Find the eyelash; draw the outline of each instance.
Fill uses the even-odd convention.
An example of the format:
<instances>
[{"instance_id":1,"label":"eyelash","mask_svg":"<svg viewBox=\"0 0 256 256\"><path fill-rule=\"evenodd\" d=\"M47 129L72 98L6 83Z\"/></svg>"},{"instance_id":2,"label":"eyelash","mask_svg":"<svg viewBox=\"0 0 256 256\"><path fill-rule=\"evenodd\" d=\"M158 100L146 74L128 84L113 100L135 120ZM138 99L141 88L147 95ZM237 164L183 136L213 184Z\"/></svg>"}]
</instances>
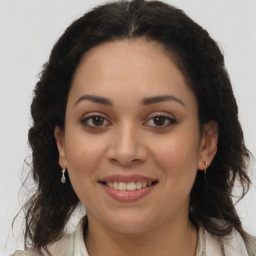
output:
<instances>
[{"instance_id":1,"label":"eyelash","mask_svg":"<svg viewBox=\"0 0 256 256\"><path fill-rule=\"evenodd\" d=\"M92 114L89 116L84 117L81 121L80 121L82 125L90 129L99 129L108 126L112 125L111 124L102 114L98 113L96 114ZM144 125L150 122L151 121L156 121L153 119L159 118L163 118L164 124L165 125L154 125L148 126L153 127L159 129L163 129L172 125L176 123L177 121L172 117L162 114L156 113L156 114L152 116L149 120L142 124ZM103 125L102 125L89 124L90 121L93 122L93 118L101 118L103 122ZM104 125L104 124L105 122L109 123ZM168 124L165 124L167 120Z\"/></svg>"}]
</instances>

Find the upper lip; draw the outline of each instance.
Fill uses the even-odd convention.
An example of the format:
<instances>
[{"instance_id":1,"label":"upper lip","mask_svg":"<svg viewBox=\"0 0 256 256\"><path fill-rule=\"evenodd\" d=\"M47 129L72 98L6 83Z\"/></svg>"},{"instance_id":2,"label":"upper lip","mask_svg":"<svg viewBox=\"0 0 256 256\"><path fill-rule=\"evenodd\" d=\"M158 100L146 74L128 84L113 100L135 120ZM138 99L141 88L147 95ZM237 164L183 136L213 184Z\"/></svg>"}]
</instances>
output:
<instances>
[{"instance_id":1,"label":"upper lip","mask_svg":"<svg viewBox=\"0 0 256 256\"><path fill-rule=\"evenodd\" d=\"M99 180L101 182L126 182L124 183L133 182L154 182L158 180L156 179L155 179L141 175L135 174L126 175L120 174L117 174L113 175L107 176Z\"/></svg>"}]
</instances>

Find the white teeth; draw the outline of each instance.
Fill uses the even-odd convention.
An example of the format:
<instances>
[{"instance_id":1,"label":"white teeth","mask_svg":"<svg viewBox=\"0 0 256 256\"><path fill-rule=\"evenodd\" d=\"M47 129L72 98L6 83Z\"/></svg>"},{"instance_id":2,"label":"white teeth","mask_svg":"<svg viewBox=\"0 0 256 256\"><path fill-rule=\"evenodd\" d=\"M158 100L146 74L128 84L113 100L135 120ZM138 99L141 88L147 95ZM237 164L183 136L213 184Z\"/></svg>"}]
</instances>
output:
<instances>
[{"instance_id":1,"label":"white teeth","mask_svg":"<svg viewBox=\"0 0 256 256\"><path fill-rule=\"evenodd\" d=\"M136 190L136 186L135 182L129 182L127 185L127 189L128 191L132 191Z\"/></svg>"},{"instance_id":2,"label":"white teeth","mask_svg":"<svg viewBox=\"0 0 256 256\"><path fill-rule=\"evenodd\" d=\"M136 189L141 189L142 187L142 182L136 182Z\"/></svg>"},{"instance_id":3,"label":"white teeth","mask_svg":"<svg viewBox=\"0 0 256 256\"><path fill-rule=\"evenodd\" d=\"M106 182L106 186L113 189L123 191L133 191L144 188L148 187L152 185L152 182L142 182L139 181L135 182L127 182L129 183L121 182Z\"/></svg>"},{"instance_id":4,"label":"white teeth","mask_svg":"<svg viewBox=\"0 0 256 256\"><path fill-rule=\"evenodd\" d=\"M122 191L128 190L127 189L127 184L123 182L120 182L119 184L119 188L118 189Z\"/></svg>"},{"instance_id":5,"label":"white teeth","mask_svg":"<svg viewBox=\"0 0 256 256\"><path fill-rule=\"evenodd\" d=\"M119 183L118 182L114 182L113 185L113 189L118 190L119 188Z\"/></svg>"}]
</instances>

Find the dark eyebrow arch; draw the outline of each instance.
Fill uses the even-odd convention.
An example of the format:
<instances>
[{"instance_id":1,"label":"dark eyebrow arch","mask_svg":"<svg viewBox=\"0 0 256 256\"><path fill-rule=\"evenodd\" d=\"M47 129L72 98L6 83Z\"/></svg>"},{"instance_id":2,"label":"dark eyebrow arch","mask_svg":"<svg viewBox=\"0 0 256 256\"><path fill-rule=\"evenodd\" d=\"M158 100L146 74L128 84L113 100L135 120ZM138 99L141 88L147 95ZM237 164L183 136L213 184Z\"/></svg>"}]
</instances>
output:
<instances>
[{"instance_id":1,"label":"dark eyebrow arch","mask_svg":"<svg viewBox=\"0 0 256 256\"><path fill-rule=\"evenodd\" d=\"M89 101L96 103L105 105L109 106L113 106L114 105L112 101L110 99L103 97L91 95L84 95L82 96L76 101L74 105L76 105L82 101L86 100Z\"/></svg>"},{"instance_id":2,"label":"dark eyebrow arch","mask_svg":"<svg viewBox=\"0 0 256 256\"><path fill-rule=\"evenodd\" d=\"M161 96L157 96L146 98L143 99L142 102L143 105L148 105L162 102L167 101L174 101L180 104L185 107L185 105L183 101L182 101L176 97L172 95L159 95Z\"/></svg>"}]
</instances>

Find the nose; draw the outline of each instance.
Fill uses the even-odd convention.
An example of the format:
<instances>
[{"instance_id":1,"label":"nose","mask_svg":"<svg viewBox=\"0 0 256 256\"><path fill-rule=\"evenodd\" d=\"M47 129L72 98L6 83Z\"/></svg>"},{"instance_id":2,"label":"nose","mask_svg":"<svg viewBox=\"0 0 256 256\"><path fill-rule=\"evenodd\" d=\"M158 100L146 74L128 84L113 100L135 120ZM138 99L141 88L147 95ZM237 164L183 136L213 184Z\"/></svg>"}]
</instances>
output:
<instances>
[{"instance_id":1,"label":"nose","mask_svg":"<svg viewBox=\"0 0 256 256\"><path fill-rule=\"evenodd\" d=\"M106 154L108 159L112 162L116 163L120 165L128 167L135 164L135 163L139 163L145 161L147 157L148 153L146 147L143 143L143 139L137 131L136 133L136 128L126 125L121 126L123 127L118 128L113 134L112 140Z\"/></svg>"}]
</instances>

